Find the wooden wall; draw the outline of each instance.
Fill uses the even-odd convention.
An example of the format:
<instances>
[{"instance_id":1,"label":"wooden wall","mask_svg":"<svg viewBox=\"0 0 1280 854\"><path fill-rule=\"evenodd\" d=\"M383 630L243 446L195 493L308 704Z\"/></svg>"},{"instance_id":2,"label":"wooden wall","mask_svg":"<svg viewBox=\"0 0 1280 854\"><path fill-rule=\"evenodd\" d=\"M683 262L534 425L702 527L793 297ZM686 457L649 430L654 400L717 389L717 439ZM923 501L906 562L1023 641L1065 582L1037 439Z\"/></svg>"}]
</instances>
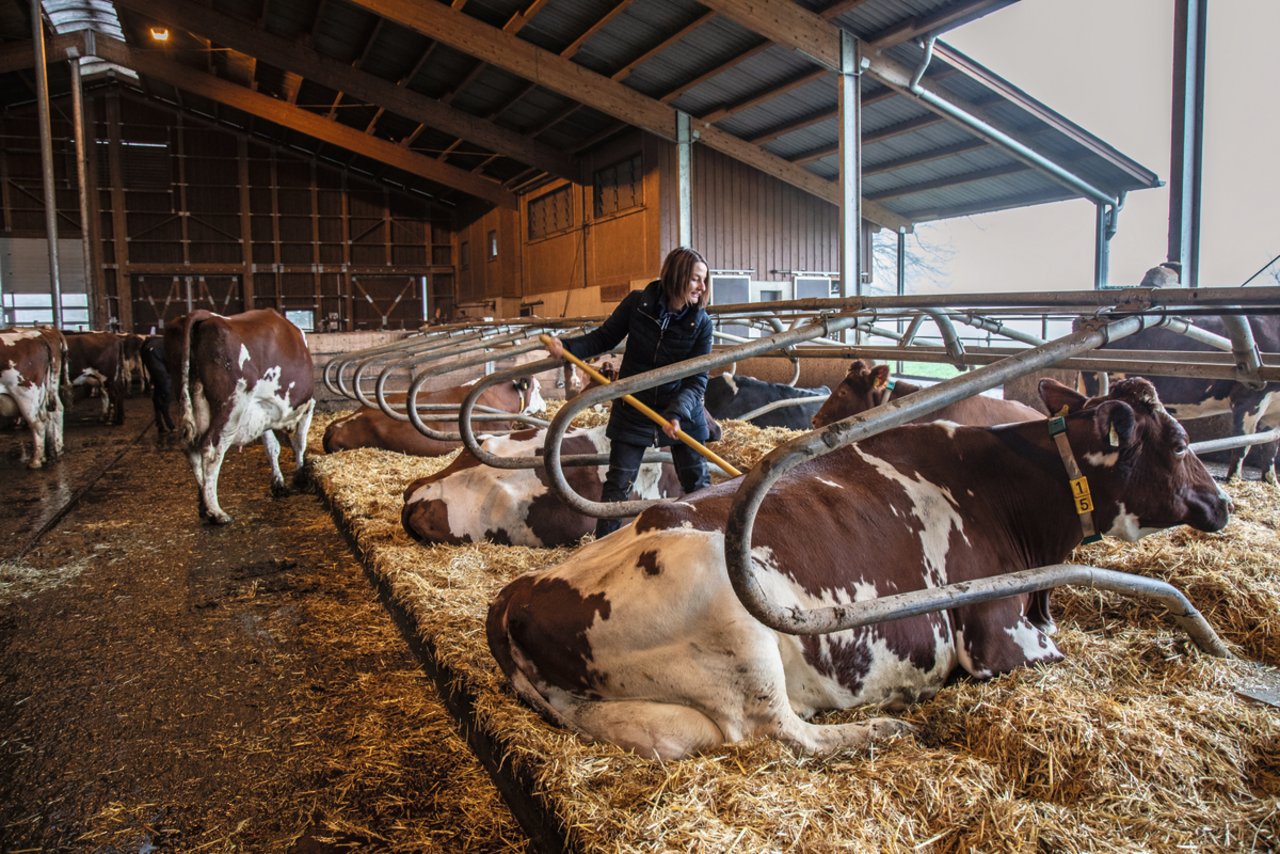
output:
<instances>
[{"instance_id":1,"label":"wooden wall","mask_svg":"<svg viewBox=\"0 0 1280 854\"><path fill-rule=\"evenodd\" d=\"M194 306L225 312L264 307L314 312L315 329L417 328L422 322L424 288L430 301L450 307L454 300L454 211L222 127L187 117L121 90L97 90L86 96L90 140L91 240L95 325L102 327L112 318L124 329L146 332ZM0 223L6 236L45 238L38 131L33 108L0 115L0 136L6 141L0 159ZM53 102L52 124L60 238L80 238L81 222L68 98ZM48 290L47 282L30 284L30 291Z\"/></svg>"}]
</instances>

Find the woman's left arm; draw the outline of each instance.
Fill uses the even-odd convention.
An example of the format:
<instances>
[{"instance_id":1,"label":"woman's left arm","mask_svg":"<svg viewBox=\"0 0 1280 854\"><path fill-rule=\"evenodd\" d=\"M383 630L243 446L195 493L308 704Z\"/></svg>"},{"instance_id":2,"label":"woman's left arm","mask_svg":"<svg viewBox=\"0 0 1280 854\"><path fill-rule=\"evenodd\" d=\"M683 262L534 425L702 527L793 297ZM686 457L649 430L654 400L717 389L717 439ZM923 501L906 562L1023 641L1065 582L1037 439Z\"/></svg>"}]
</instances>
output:
<instances>
[{"instance_id":1,"label":"woman's left arm","mask_svg":"<svg viewBox=\"0 0 1280 854\"><path fill-rule=\"evenodd\" d=\"M700 415L708 379L706 370L682 378L680 389L664 412L667 418L677 417L683 420L694 420L696 413ZM686 360L699 357L711 353L713 323L705 311L700 310L700 314L696 337Z\"/></svg>"}]
</instances>

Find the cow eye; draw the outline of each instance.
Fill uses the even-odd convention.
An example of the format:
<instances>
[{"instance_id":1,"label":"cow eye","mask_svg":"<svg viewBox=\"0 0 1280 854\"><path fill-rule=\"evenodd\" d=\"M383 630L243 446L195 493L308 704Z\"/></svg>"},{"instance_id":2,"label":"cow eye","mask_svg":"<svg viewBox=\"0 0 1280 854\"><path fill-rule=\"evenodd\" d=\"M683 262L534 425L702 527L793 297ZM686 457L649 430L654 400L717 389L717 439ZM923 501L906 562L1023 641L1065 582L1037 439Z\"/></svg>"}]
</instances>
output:
<instances>
[{"instance_id":1,"label":"cow eye","mask_svg":"<svg viewBox=\"0 0 1280 854\"><path fill-rule=\"evenodd\" d=\"M1189 449L1186 443L1178 443L1174 448L1173 452L1175 457L1178 458L1184 457L1188 453Z\"/></svg>"}]
</instances>

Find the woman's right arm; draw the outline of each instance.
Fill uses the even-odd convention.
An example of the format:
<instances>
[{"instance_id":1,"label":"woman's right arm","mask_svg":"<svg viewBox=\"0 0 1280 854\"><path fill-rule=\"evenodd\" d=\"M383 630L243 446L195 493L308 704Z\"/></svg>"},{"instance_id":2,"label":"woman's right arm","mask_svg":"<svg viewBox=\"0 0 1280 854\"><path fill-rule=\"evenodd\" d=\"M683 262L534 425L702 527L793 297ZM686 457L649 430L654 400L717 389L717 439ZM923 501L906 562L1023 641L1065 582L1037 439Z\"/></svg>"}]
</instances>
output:
<instances>
[{"instance_id":1,"label":"woman's right arm","mask_svg":"<svg viewBox=\"0 0 1280 854\"><path fill-rule=\"evenodd\" d=\"M610 351L620 343L628 335L634 307L641 295L641 291L632 291L615 309L599 328L581 336L558 340L562 348L581 359L586 359ZM552 353L558 358L562 354Z\"/></svg>"}]
</instances>

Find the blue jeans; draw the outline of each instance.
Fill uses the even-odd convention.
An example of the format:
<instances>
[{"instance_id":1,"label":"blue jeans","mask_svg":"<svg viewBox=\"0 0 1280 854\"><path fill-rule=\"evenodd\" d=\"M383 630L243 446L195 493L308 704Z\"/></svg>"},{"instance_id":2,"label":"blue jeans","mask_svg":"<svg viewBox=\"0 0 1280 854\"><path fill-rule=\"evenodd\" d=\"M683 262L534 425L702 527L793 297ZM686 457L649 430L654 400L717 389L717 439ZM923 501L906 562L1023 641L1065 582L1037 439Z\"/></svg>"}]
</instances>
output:
<instances>
[{"instance_id":1,"label":"blue jeans","mask_svg":"<svg viewBox=\"0 0 1280 854\"><path fill-rule=\"evenodd\" d=\"M602 490L601 502L614 502L627 500L637 476L643 456L648 447L613 440L611 446L609 467ZM679 481L686 494L710 485L710 478L706 460L691 448L680 442L670 448ZM599 518L595 534L598 539L620 528L624 520L613 518Z\"/></svg>"}]
</instances>

